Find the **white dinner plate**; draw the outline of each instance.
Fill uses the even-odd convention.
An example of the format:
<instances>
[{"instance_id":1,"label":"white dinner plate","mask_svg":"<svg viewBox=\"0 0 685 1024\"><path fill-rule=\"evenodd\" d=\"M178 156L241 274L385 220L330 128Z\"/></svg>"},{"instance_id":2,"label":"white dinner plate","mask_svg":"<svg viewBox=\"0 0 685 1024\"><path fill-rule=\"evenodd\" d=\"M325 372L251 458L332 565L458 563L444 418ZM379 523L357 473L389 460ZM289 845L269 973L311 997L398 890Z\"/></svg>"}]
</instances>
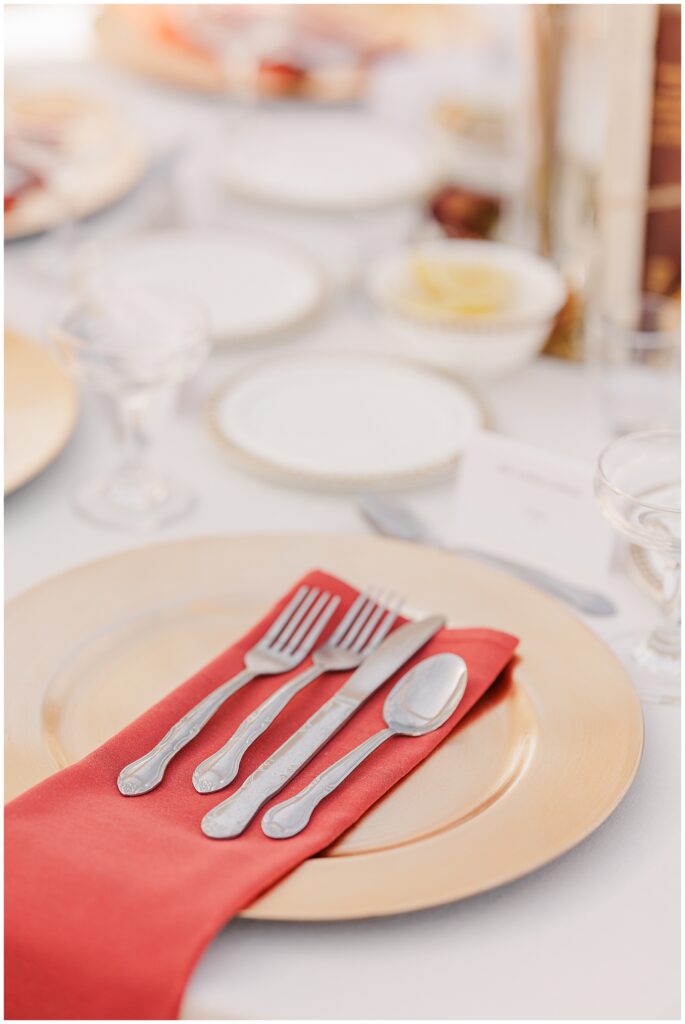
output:
<instances>
[{"instance_id":1,"label":"white dinner plate","mask_svg":"<svg viewBox=\"0 0 685 1024\"><path fill-rule=\"evenodd\" d=\"M232 379L215 397L210 408L211 423L222 442L244 468L281 481L341 490L366 486L403 486L444 475L452 469L470 434L482 423L482 412L476 399L463 385L410 363L376 355L341 353L303 353L256 366Z\"/></svg>"},{"instance_id":2,"label":"white dinner plate","mask_svg":"<svg viewBox=\"0 0 685 1024\"><path fill-rule=\"evenodd\" d=\"M251 199L294 208L335 212L372 209L421 199L437 181L437 166L427 141L420 141L376 118L364 114L339 111L309 111L263 113L243 125L227 142L219 174L230 189Z\"/></svg>"},{"instance_id":3,"label":"white dinner plate","mask_svg":"<svg viewBox=\"0 0 685 1024\"><path fill-rule=\"evenodd\" d=\"M212 229L159 231L131 238L112 247L100 263L94 276L100 282L123 277L144 286L163 287L191 295L203 304L208 313L212 338L216 341L238 342L264 336L297 326L318 310L324 299L325 290L323 276L312 262L290 247L259 236Z\"/></svg>"}]
</instances>

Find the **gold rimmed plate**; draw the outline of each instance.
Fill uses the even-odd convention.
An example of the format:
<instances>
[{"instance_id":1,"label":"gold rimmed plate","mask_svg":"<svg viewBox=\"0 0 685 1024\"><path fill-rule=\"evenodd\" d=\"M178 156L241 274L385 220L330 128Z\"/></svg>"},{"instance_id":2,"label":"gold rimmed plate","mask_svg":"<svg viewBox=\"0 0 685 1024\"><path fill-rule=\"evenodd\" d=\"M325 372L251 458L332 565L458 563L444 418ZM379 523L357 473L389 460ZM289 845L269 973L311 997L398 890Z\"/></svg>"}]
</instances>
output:
<instances>
[{"instance_id":1,"label":"gold rimmed plate","mask_svg":"<svg viewBox=\"0 0 685 1024\"><path fill-rule=\"evenodd\" d=\"M213 228L167 229L145 232L119 241L110 247L94 272L93 279L104 286L111 280L135 278L142 286L178 290L195 298L206 310L211 338L215 343L240 346L294 331L304 326L320 313L328 298L328 288L323 274L317 265L297 247L255 233Z\"/></svg>"},{"instance_id":2,"label":"gold rimmed plate","mask_svg":"<svg viewBox=\"0 0 685 1024\"><path fill-rule=\"evenodd\" d=\"M193 539L139 549L86 565L46 581L10 602L6 612L6 789L9 798L94 749L245 631L305 571L319 566L359 586L371 578L409 596L416 610L445 613L454 626L490 626L519 635L519 653L512 667L433 755L399 784L331 848L301 866L244 912L249 917L288 920L328 920L390 914L446 903L516 879L567 851L601 824L625 794L638 767L644 736L638 697L611 651L558 601L488 567L423 547L374 538L294 535Z\"/></svg>"},{"instance_id":3,"label":"gold rimmed plate","mask_svg":"<svg viewBox=\"0 0 685 1024\"><path fill-rule=\"evenodd\" d=\"M485 423L487 416L477 396L465 384L410 361L378 353L346 351L309 351L253 364L222 385L210 402L208 413L210 429L232 461L245 471L277 482L318 490L342 492L376 488L388 489L418 485L449 475L473 432Z\"/></svg>"},{"instance_id":4,"label":"gold rimmed plate","mask_svg":"<svg viewBox=\"0 0 685 1024\"><path fill-rule=\"evenodd\" d=\"M407 132L387 121L364 112L351 110L337 112L334 117L324 110L289 109L277 111L262 111L259 116L241 124L233 138L227 140L219 160L218 175L230 193L256 203L294 211L340 215L377 211L425 200L442 176L441 161L427 139Z\"/></svg>"},{"instance_id":5,"label":"gold rimmed plate","mask_svg":"<svg viewBox=\"0 0 685 1024\"><path fill-rule=\"evenodd\" d=\"M65 446L74 429L78 412L78 401L75 387L71 379L47 350L12 330L5 328L4 337L5 406L4 413L5 434L4 445L5 470L4 485L5 495L12 492L33 478L55 459Z\"/></svg>"}]
</instances>

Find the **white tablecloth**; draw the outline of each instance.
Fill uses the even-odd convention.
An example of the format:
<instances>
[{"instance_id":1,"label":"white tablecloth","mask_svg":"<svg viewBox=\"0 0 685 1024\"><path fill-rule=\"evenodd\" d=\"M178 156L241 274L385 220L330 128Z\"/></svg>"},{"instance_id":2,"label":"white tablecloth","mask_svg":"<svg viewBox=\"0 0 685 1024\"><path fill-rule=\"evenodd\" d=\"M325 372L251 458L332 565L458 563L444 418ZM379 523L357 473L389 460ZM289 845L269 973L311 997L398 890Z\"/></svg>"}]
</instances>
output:
<instances>
[{"instance_id":1,"label":"white tablecloth","mask_svg":"<svg viewBox=\"0 0 685 1024\"><path fill-rule=\"evenodd\" d=\"M679 1015L679 868L680 864L679 713L670 707L645 707L646 741L643 761L633 788L609 820L575 850L523 880L457 904L394 918L343 923L299 924L234 921L216 939L201 960L188 986L182 1012L187 1018L673 1018ZM157 454L195 489L199 502L190 516L153 537L123 535L90 525L74 515L68 499L78 484L114 454L108 428L93 399L86 395L75 437L60 458L36 480L6 500L6 598L68 567L155 540L215 533L314 531L354 534L368 531L349 498L286 489L245 476L233 469L197 415L208 393L251 354L216 353L183 399L181 413L160 439ZM483 389L495 430L557 451L593 460L606 437L585 368L541 359L519 375ZM109 72L80 69L72 77L94 83L124 102L159 154L183 140L199 138L218 116L216 103L131 83ZM60 289L47 285L39 268L49 266L50 244L39 241L10 246L6 260L6 320L36 335ZM288 344L301 348L373 346L374 327L362 302L341 298L324 317ZM625 626L652 621L657 611L619 569L606 584L621 609L617 618L587 622L608 638ZM403 496L441 536L450 537L453 510L450 484L439 484ZM122 230L139 215L157 186L93 221L84 232L89 237Z\"/></svg>"}]
</instances>

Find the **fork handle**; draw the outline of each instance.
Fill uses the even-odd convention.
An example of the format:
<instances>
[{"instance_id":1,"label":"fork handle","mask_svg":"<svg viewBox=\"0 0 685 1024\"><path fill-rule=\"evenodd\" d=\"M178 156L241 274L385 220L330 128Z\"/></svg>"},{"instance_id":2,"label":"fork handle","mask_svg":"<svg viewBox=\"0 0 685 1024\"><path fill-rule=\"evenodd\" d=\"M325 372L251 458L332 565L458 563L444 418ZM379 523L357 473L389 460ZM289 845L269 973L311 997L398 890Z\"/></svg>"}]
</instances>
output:
<instances>
[{"instance_id":1,"label":"fork handle","mask_svg":"<svg viewBox=\"0 0 685 1024\"><path fill-rule=\"evenodd\" d=\"M390 728L380 731L368 738L318 775L302 790L294 796L271 807L265 814L262 820L262 830L269 838L280 839L289 838L299 833L305 828L317 806L346 780L351 773L383 743L394 734Z\"/></svg>"},{"instance_id":2,"label":"fork handle","mask_svg":"<svg viewBox=\"0 0 685 1024\"><path fill-rule=\"evenodd\" d=\"M312 667L283 685L272 694L247 717L224 745L198 765L194 771L192 780L196 791L203 793L215 792L224 788L237 776L243 755L275 719L294 696L323 673L324 669Z\"/></svg>"},{"instance_id":3,"label":"fork handle","mask_svg":"<svg viewBox=\"0 0 685 1024\"><path fill-rule=\"evenodd\" d=\"M168 765L175 755L191 741L229 697L255 678L257 673L245 669L213 691L183 716L149 752L123 768L116 781L120 792L126 796L134 796L149 792L160 783Z\"/></svg>"}]
</instances>

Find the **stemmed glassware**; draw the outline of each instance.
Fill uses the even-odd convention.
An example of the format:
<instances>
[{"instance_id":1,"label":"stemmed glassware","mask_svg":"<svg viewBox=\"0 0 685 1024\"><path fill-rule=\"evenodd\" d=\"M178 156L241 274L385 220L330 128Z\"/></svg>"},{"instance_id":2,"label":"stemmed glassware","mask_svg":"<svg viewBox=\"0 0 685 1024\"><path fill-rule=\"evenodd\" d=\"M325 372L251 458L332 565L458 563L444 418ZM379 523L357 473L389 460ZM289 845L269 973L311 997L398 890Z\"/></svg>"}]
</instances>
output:
<instances>
[{"instance_id":1,"label":"stemmed glassware","mask_svg":"<svg viewBox=\"0 0 685 1024\"><path fill-rule=\"evenodd\" d=\"M595 312L593 319L593 349L602 405L611 433L615 436L656 427L671 428L677 426L679 415L679 368L680 346L679 310L676 302L663 296L643 294L621 304L615 302Z\"/></svg>"},{"instance_id":2,"label":"stemmed glassware","mask_svg":"<svg viewBox=\"0 0 685 1024\"><path fill-rule=\"evenodd\" d=\"M192 299L160 289L143 289L126 281L84 285L82 290L59 314L49 330L60 360L114 406L123 455L115 468L87 482L74 497L78 509L86 518L120 529L152 528L182 515L192 506L192 495L151 460L148 452L150 411L198 369L208 352L208 331L205 313Z\"/></svg>"},{"instance_id":3,"label":"stemmed glassware","mask_svg":"<svg viewBox=\"0 0 685 1024\"><path fill-rule=\"evenodd\" d=\"M653 430L629 434L610 443L600 454L595 475L595 493L605 515L612 525L632 543L655 553L661 562L663 586L662 596L663 620L648 636L638 629L627 633L615 640L615 649L634 680L642 699L649 702L680 703L680 591L681 569L681 440L679 430Z\"/></svg>"}]
</instances>

